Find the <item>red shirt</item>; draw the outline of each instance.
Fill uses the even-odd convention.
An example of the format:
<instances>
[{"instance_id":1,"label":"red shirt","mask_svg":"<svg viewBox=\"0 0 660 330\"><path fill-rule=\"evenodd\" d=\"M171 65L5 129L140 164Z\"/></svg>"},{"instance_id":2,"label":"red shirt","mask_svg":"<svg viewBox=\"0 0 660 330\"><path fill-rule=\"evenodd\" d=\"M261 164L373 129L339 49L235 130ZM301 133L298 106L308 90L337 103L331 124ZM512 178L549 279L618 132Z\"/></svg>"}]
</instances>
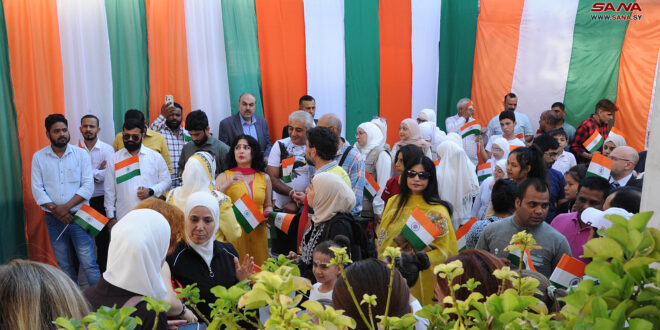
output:
<instances>
[{"instance_id":1,"label":"red shirt","mask_svg":"<svg viewBox=\"0 0 660 330\"><path fill-rule=\"evenodd\" d=\"M586 148L582 144L592 135L594 131L598 130L604 141L607 137L609 132L609 124L602 124L592 115L577 126L574 140L571 146L570 150L576 157L578 164L585 164L590 162L590 160L585 158L581 157L582 152L587 152Z\"/></svg>"},{"instance_id":2,"label":"red shirt","mask_svg":"<svg viewBox=\"0 0 660 330\"><path fill-rule=\"evenodd\" d=\"M398 175L393 177L388 180L384 189L381 196L386 205L389 198L399 193L400 189L399 182L399 176Z\"/></svg>"}]
</instances>

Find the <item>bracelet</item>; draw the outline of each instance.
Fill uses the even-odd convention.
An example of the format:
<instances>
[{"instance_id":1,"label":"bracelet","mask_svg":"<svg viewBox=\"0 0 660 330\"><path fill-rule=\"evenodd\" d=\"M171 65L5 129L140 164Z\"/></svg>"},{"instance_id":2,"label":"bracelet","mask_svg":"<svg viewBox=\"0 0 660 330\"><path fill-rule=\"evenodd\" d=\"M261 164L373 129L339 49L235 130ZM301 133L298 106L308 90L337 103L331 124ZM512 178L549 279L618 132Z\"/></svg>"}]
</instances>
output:
<instances>
[{"instance_id":1,"label":"bracelet","mask_svg":"<svg viewBox=\"0 0 660 330\"><path fill-rule=\"evenodd\" d=\"M177 318L182 318L185 313L187 309L185 304L182 302L181 301L182 306L182 310L177 316Z\"/></svg>"},{"instance_id":2,"label":"bracelet","mask_svg":"<svg viewBox=\"0 0 660 330\"><path fill-rule=\"evenodd\" d=\"M289 195L290 198L292 198L292 194L296 192L295 191L294 189L291 189L288 195Z\"/></svg>"}]
</instances>

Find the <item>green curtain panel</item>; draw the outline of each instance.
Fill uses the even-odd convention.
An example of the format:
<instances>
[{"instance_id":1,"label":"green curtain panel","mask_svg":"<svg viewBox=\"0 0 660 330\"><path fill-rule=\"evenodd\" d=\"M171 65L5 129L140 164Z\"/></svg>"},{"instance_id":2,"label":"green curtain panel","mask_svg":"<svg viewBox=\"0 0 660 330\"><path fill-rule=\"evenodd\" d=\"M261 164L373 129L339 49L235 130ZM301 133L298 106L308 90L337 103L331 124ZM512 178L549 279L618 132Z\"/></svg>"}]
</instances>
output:
<instances>
[{"instance_id":1,"label":"green curtain panel","mask_svg":"<svg viewBox=\"0 0 660 330\"><path fill-rule=\"evenodd\" d=\"M479 0L442 0L439 55L438 95L437 108L438 127L445 130L445 118L456 114L456 105L459 99L471 96L472 74L476 39L477 21L479 9Z\"/></svg>"},{"instance_id":2,"label":"green curtain panel","mask_svg":"<svg viewBox=\"0 0 660 330\"><path fill-rule=\"evenodd\" d=\"M12 85L11 81L5 18L3 6L0 2L0 151L0 173L4 173L3 178L0 182L0 221L2 229L0 233L0 263L5 263L14 258L27 258L27 249L25 233L25 215L22 197L22 183L21 158L16 121L16 110L13 101Z\"/></svg>"},{"instance_id":3,"label":"green curtain panel","mask_svg":"<svg viewBox=\"0 0 660 330\"><path fill-rule=\"evenodd\" d=\"M111 58L113 86L113 113L115 133L120 132L124 123L123 116L127 109L137 109L143 111L149 123L149 74L146 11L144 0L105 0Z\"/></svg>"},{"instance_id":4,"label":"green curtain panel","mask_svg":"<svg viewBox=\"0 0 660 330\"><path fill-rule=\"evenodd\" d=\"M592 14L590 10L595 0L580 0L574 29L572 49L564 101L566 108L566 120L576 126L593 112L596 102L603 98L607 98L615 102L618 83L619 61L628 21L608 21L592 20ZM616 8L622 2L628 3L628 1L611 1ZM622 12L616 14L631 14Z\"/></svg>"},{"instance_id":5,"label":"green curtain panel","mask_svg":"<svg viewBox=\"0 0 660 330\"><path fill-rule=\"evenodd\" d=\"M345 50L346 80L346 126L345 130L347 138L351 143L355 143L355 136L348 132L355 132L360 124L371 120L373 116L379 114L380 71L379 22L379 0L360 0L358 1L344 1Z\"/></svg>"},{"instance_id":6,"label":"green curtain panel","mask_svg":"<svg viewBox=\"0 0 660 330\"><path fill-rule=\"evenodd\" d=\"M238 110L238 101L241 94L248 93L255 95L257 102L255 113L260 116L264 116L263 109L259 55L256 13L254 0L222 0L222 14L229 88L232 114L236 114Z\"/></svg>"}]
</instances>

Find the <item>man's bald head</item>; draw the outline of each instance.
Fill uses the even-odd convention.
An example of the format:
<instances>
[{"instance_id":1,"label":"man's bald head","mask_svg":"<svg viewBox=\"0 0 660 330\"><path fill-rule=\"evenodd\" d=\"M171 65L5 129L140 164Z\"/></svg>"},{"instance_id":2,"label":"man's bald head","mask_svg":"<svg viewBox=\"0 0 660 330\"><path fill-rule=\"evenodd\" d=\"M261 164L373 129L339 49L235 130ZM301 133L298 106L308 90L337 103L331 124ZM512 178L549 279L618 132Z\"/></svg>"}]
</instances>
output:
<instances>
[{"instance_id":1,"label":"man's bald head","mask_svg":"<svg viewBox=\"0 0 660 330\"><path fill-rule=\"evenodd\" d=\"M633 162L633 166L637 164L639 160L639 155L637 151L633 148L629 146L622 146L615 148L611 153L617 157L627 159Z\"/></svg>"},{"instance_id":2,"label":"man's bald head","mask_svg":"<svg viewBox=\"0 0 660 330\"><path fill-rule=\"evenodd\" d=\"M334 114L324 114L318 121L317 126L330 128L338 135L336 136L341 136L342 124L341 120Z\"/></svg>"},{"instance_id":3,"label":"man's bald head","mask_svg":"<svg viewBox=\"0 0 660 330\"><path fill-rule=\"evenodd\" d=\"M639 160L639 156L637 152L634 148L627 146L621 146L614 149L609 155L612 161L611 175L613 179L618 180L629 175L633 171L635 166Z\"/></svg>"}]
</instances>

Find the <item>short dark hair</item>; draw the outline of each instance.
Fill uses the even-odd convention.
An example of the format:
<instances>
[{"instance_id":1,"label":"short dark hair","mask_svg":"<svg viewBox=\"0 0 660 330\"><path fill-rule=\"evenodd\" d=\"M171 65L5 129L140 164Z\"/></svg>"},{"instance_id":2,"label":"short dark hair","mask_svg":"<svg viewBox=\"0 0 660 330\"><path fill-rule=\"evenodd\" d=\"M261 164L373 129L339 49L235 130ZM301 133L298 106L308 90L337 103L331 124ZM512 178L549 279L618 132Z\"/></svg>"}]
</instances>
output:
<instances>
[{"instance_id":1,"label":"short dark hair","mask_svg":"<svg viewBox=\"0 0 660 330\"><path fill-rule=\"evenodd\" d=\"M491 201L493 206L493 210L497 213L504 213L509 212L515 210L515 201L517 194L517 188L518 186L516 182L510 179L506 178L495 181L493 186L491 196Z\"/></svg>"},{"instance_id":2,"label":"short dark hair","mask_svg":"<svg viewBox=\"0 0 660 330\"><path fill-rule=\"evenodd\" d=\"M560 118L554 111L550 110L546 110L541 113L540 118L541 120L546 122L553 127L558 125L559 124L561 119Z\"/></svg>"},{"instance_id":3,"label":"short dark hair","mask_svg":"<svg viewBox=\"0 0 660 330\"><path fill-rule=\"evenodd\" d=\"M595 113L598 113L599 108L603 111L611 112L615 112L619 110L615 103L610 100L606 98L603 98L596 103L595 108Z\"/></svg>"},{"instance_id":4,"label":"short dark hair","mask_svg":"<svg viewBox=\"0 0 660 330\"><path fill-rule=\"evenodd\" d=\"M552 104L551 108L557 107L561 109L563 111L565 111L565 105L561 102L556 102Z\"/></svg>"},{"instance_id":5,"label":"short dark hair","mask_svg":"<svg viewBox=\"0 0 660 330\"><path fill-rule=\"evenodd\" d=\"M191 112L186 116L185 123L186 129L189 131L200 131L205 130L208 126L208 118L204 111L200 110L196 110Z\"/></svg>"},{"instance_id":6,"label":"short dark hair","mask_svg":"<svg viewBox=\"0 0 660 330\"><path fill-rule=\"evenodd\" d=\"M92 114L88 114L84 116L81 119L81 123L82 125L82 121L85 119L91 118L95 119L97 123L97 128L100 124L100 122L98 118L98 117Z\"/></svg>"},{"instance_id":7,"label":"short dark hair","mask_svg":"<svg viewBox=\"0 0 660 330\"><path fill-rule=\"evenodd\" d=\"M515 93L511 92L507 94L506 94L504 98L504 102L506 102L507 98L517 98L517 95Z\"/></svg>"},{"instance_id":8,"label":"short dark hair","mask_svg":"<svg viewBox=\"0 0 660 330\"><path fill-rule=\"evenodd\" d=\"M310 148L316 148L317 155L324 160L333 160L337 153L339 142L337 135L336 135L331 128L318 126L311 129L307 130L307 139Z\"/></svg>"},{"instance_id":9,"label":"short dark hair","mask_svg":"<svg viewBox=\"0 0 660 330\"><path fill-rule=\"evenodd\" d=\"M524 199L524 198L529 187L532 187L538 192L542 193L550 191L548 185L546 181L538 178L528 178L519 184L517 190L517 196L520 200Z\"/></svg>"},{"instance_id":10,"label":"short dark hair","mask_svg":"<svg viewBox=\"0 0 660 330\"><path fill-rule=\"evenodd\" d=\"M145 122L145 116L143 112L139 110L135 109L128 109L124 115L124 121L126 121L129 119L133 118L138 120L142 122Z\"/></svg>"},{"instance_id":11,"label":"short dark hair","mask_svg":"<svg viewBox=\"0 0 660 330\"><path fill-rule=\"evenodd\" d=\"M299 100L299 105L303 105L301 104L305 101L315 101L315 100L312 96L308 95L303 95Z\"/></svg>"},{"instance_id":12,"label":"short dark hair","mask_svg":"<svg viewBox=\"0 0 660 330\"><path fill-rule=\"evenodd\" d=\"M625 186L616 189L610 192L610 194L614 194L614 196L610 202L610 207L616 207L624 209L629 212L634 214L639 213L640 209L641 199L641 189L637 187Z\"/></svg>"},{"instance_id":13,"label":"short dark hair","mask_svg":"<svg viewBox=\"0 0 660 330\"><path fill-rule=\"evenodd\" d=\"M66 118L61 114L50 114L52 115L48 115L45 119L45 128L49 133L51 126L58 122L63 122L68 128L68 122Z\"/></svg>"},{"instance_id":14,"label":"short dark hair","mask_svg":"<svg viewBox=\"0 0 660 330\"><path fill-rule=\"evenodd\" d=\"M230 169L238 166L235 156L234 150L241 139L245 139L247 142L251 150L251 168L259 172L263 172L265 168L264 157L262 152L258 141L253 137L249 135L242 134L233 139L229 151L226 155L226 161Z\"/></svg>"},{"instance_id":15,"label":"short dark hair","mask_svg":"<svg viewBox=\"0 0 660 330\"><path fill-rule=\"evenodd\" d=\"M124 130L131 130L137 128L139 128L143 134L146 130L145 123L135 118L130 118L124 122L123 127Z\"/></svg>"},{"instance_id":16,"label":"short dark hair","mask_svg":"<svg viewBox=\"0 0 660 330\"><path fill-rule=\"evenodd\" d=\"M499 121L501 121L505 119L509 119L513 121L514 122L516 122L515 116L515 112L511 110L504 110L506 111L502 111L499 116Z\"/></svg>"},{"instance_id":17,"label":"short dark hair","mask_svg":"<svg viewBox=\"0 0 660 330\"><path fill-rule=\"evenodd\" d=\"M559 144L556 139L551 136L548 134L541 134L537 136L536 136L533 141L533 145L536 145L543 152L545 152L552 149L556 149L559 148Z\"/></svg>"},{"instance_id":18,"label":"short dark hair","mask_svg":"<svg viewBox=\"0 0 660 330\"><path fill-rule=\"evenodd\" d=\"M183 113L183 108L179 103L175 102L173 102L173 106L176 108L180 109Z\"/></svg>"},{"instance_id":19,"label":"short dark hair","mask_svg":"<svg viewBox=\"0 0 660 330\"><path fill-rule=\"evenodd\" d=\"M581 180L578 187L578 193L583 188L588 188L588 189L602 192L604 200L608 196L611 186L608 180L601 177L593 176L589 176Z\"/></svg>"},{"instance_id":20,"label":"short dark hair","mask_svg":"<svg viewBox=\"0 0 660 330\"><path fill-rule=\"evenodd\" d=\"M408 162L418 160L422 156L424 156L424 152L419 146L412 144L408 144L398 149L395 155L394 162L396 162L400 153L402 155L403 163L404 167L407 167Z\"/></svg>"},{"instance_id":21,"label":"short dark hair","mask_svg":"<svg viewBox=\"0 0 660 330\"><path fill-rule=\"evenodd\" d=\"M555 138L560 135L564 137L564 138L568 140L568 136L564 129L563 128L559 128L548 132L547 134Z\"/></svg>"},{"instance_id":22,"label":"short dark hair","mask_svg":"<svg viewBox=\"0 0 660 330\"><path fill-rule=\"evenodd\" d=\"M579 164L581 165L576 165L570 168L564 175L569 176L574 180L579 183L585 178L587 170L587 166L583 164Z\"/></svg>"}]
</instances>

